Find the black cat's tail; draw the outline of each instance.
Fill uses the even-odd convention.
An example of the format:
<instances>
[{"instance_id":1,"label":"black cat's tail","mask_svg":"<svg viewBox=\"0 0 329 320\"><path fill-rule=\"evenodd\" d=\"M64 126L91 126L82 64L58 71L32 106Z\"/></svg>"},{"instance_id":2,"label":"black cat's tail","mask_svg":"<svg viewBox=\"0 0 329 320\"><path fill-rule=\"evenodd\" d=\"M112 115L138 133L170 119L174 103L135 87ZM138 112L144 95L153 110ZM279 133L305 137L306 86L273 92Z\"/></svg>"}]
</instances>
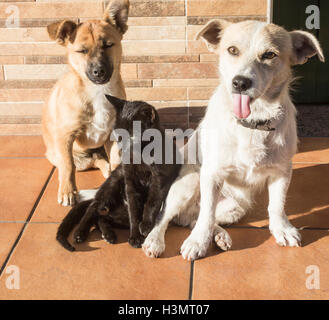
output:
<instances>
[{"instance_id":1,"label":"black cat's tail","mask_svg":"<svg viewBox=\"0 0 329 320\"><path fill-rule=\"evenodd\" d=\"M56 238L59 243L66 249L71 252L75 251L75 248L69 243L67 239L71 231L73 230L74 226L78 224L85 213L87 209L93 200L88 200L81 202L74 206L69 212L63 220L58 229L57 232Z\"/></svg>"}]
</instances>

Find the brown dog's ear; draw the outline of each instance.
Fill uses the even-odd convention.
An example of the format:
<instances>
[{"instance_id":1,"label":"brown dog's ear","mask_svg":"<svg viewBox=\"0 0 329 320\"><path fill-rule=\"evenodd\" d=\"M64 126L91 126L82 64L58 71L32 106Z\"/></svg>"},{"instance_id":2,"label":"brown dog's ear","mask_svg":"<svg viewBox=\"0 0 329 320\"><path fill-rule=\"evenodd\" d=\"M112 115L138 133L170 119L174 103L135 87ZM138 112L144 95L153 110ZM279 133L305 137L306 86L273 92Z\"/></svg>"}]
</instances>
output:
<instances>
[{"instance_id":1,"label":"brown dog's ear","mask_svg":"<svg viewBox=\"0 0 329 320\"><path fill-rule=\"evenodd\" d=\"M210 21L200 30L195 39L197 40L201 37L205 42L207 46L209 51L214 52L215 52L218 47L220 40L222 31L231 23L223 19L215 19L217 20L212 20Z\"/></svg>"},{"instance_id":2,"label":"brown dog's ear","mask_svg":"<svg viewBox=\"0 0 329 320\"><path fill-rule=\"evenodd\" d=\"M315 55L318 55L320 61L323 62L325 61L324 55L319 43L315 36L308 32L298 30L290 32L291 40L292 38L293 51L291 59L291 64L293 65L300 64L304 64L310 58Z\"/></svg>"},{"instance_id":3,"label":"brown dog's ear","mask_svg":"<svg viewBox=\"0 0 329 320\"><path fill-rule=\"evenodd\" d=\"M103 19L114 26L123 34L127 31L128 28L127 23L128 18L129 8L130 5L129 0L110 0L105 10L105 13Z\"/></svg>"},{"instance_id":4,"label":"brown dog's ear","mask_svg":"<svg viewBox=\"0 0 329 320\"><path fill-rule=\"evenodd\" d=\"M63 45L67 45L67 40L73 43L75 38L76 31L77 25L76 23L70 20L63 20L65 21L61 21L53 23L47 26L47 30L49 35L52 40L56 40L59 44Z\"/></svg>"}]
</instances>

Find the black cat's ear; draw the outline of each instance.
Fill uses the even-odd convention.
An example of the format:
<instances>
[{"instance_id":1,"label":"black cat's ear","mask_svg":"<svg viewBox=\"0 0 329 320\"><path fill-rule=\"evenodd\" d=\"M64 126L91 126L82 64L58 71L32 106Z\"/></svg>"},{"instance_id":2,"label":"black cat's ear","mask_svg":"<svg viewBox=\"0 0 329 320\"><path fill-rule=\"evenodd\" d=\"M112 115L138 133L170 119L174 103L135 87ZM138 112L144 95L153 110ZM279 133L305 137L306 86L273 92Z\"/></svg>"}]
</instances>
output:
<instances>
[{"instance_id":1,"label":"black cat's ear","mask_svg":"<svg viewBox=\"0 0 329 320\"><path fill-rule=\"evenodd\" d=\"M156 122L158 119L157 110L156 112L155 108L152 107L152 114L151 118L153 122Z\"/></svg>"},{"instance_id":2,"label":"black cat's ear","mask_svg":"<svg viewBox=\"0 0 329 320\"><path fill-rule=\"evenodd\" d=\"M122 110L126 102L126 100L123 100L113 96L109 95L105 95L107 99L115 108L117 112L123 111Z\"/></svg>"},{"instance_id":3,"label":"black cat's ear","mask_svg":"<svg viewBox=\"0 0 329 320\"><path fill-rule=\"evenodd\" d=\"M159 118L158 114L156 110L153 106L146 106L148 107L143 110L142 111L146 117L148 117L149 120L151 120L151 122L157 124L159 122Z\"/></svg>"},{"instance_id":4,"label":"black cat's ear","mask_svg":"<svg viewBox=\"0 0 329 320\"><path fill-rule=\"evenodd\" d=\"M159 116L157 111L153 106L152 111L152 119L153 123L157 124L158 126L160 122Z\"/></svg>"}]
</instances>

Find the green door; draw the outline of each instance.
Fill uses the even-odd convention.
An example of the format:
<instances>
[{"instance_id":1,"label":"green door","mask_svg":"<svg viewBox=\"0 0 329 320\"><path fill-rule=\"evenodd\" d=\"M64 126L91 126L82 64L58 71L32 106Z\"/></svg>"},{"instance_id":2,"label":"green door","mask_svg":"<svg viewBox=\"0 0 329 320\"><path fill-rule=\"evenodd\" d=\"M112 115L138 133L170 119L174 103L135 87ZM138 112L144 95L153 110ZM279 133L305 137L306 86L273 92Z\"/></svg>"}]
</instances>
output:
<instances>
[{"instance_id":1,"label":"green door","mask_svg":"<svg viewBox=\"0 0 329 320\"><path fill-rule=\"evenodd\" d=\"M310 32L316 36L320 42L322 48L326 59L326 63L321 63L317 57L312 57L305 65L299 65L294 67L294 76L300 78L294 83L292 95L294 102L299 103L329 103L329 14L329 0L273 0L273 23L283 26L288 30L302 29ZM320 10L320 29L314 29L308 30L306 27L306 20L311 14L306 12L306 8L310 5L317 5Z\"/></svg>"}]
</instances>

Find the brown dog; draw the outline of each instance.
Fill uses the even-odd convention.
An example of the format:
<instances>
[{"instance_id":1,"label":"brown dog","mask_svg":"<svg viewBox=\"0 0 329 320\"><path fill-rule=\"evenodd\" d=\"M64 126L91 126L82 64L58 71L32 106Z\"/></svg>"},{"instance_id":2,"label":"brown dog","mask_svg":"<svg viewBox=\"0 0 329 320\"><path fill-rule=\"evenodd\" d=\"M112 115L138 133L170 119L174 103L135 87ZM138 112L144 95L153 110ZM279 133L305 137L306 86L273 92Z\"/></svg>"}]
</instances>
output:
<instances>
[{"instance_id":1,"label":"brown dog","mask_svg":"<svg viewBox=\"0 0 329 320\"><path fill-rule=\"evenodd\" d=\"M105 97L105 93L124 99L126 95L120 72L120 68L122 52L121 40L127 29L127 24L129 5L129 0L111 0L106 10L102 21L92 20L77 24L72 21L66 20L54 23L48 26L49 37L67 48L69 71L55 84L43 112L43 136L47 149L46 155L50 162L59 169L59 179L58 202L65 206L74 204L77 190L75 179L75 170L84 170L95 167L100 169L106 178L118 161L118 150L110 139L110 134L114 125L115 117L115 110Z\"/></svg>"}]
</instances>

